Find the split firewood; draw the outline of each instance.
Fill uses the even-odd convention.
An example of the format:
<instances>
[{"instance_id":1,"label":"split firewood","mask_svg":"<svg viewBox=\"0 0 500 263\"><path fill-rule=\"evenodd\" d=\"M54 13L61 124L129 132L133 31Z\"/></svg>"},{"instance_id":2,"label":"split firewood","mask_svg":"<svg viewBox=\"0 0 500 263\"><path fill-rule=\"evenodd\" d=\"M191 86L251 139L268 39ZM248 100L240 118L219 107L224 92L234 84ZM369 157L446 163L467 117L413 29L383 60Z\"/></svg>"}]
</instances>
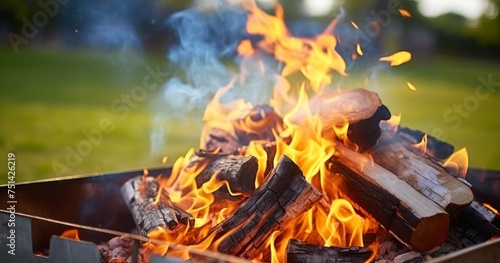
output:
<instances>
[{"instance_id":1,"label":"split firewood","mask_svg":"<svg viewBox=\"0 0 500 263\"><path fill-rule=\"evenodd\" d=\"M255 192L255 179L258 168L258 163L256 158L252 156L244 156L228 155L214 154L203 152L199 152L194 156L192 157L188 166L189 167L195 165L202 167L206 165L202 171L195 178L198 188L202 187L202 185L210 180L214 175L218 181L228 182L213 193L214 197L214 206L225 205L229 203L240 203Z\"/></svg>"},{"instance_id":2,"label":"split firewood","mask_svg":"<svg viewBox=\"0 0 500 263\"><path fill-rule=\"evenodd\" d=\"M455 219L451 222L449 232L451 236L458 239L464 247L468 247L474 245L484 242L492 238L492 237L500 235L500 230L493 224L481 214L480 209L476 209L471 205L464 209L462 213Z\"/></svg>"},{"instance_id":3,"label":"split firewood","mask_svg":"<svg viewBox=\"0 0 500 263\"><path fill-rule=\"evenodd\" d=\"M189 214L178 207L171 201L165 189L161 188L155 178L150 176L138 176L129 180L122 186L121 190L122 196L131 212L132 216L141 235L145 236L158 227L163 227L172 231L178 231L185 228L194 226L194 218Z\"/></svg>"},{"instance_id":4,"label":"split firewood","mask_svg":"<svg viewBox=\"0 0 500 263\"><path fill-rule=\"evenodd\" d=\"M329 170L333 172L330 176L326 176L332 186L337 187L341 193L356 204L360 209L374 218L383 226L390 231L402 242L414 251L426 251L443 244L447 235L449 223L449 215L440 207L418 192L405 182L389 171L375 163L365 156L338 143L336 147L336 154L329 165Z\"/></svg>"},{"instance_id":5,"label":"split firewood","mask_svg":"<svg viewBox=\"0 0 500 263\"><path fill-rule=\"evenodd\" d=\"M416 190L446 210L452 219L459 215L463 209L471 203L474 197L469 187L446 171L446 169L441 165L430 159L409 149L404 139L403 139L387 129L382 129L382 134L377 145L369 152L376 163L391 172L410 185Z\"/></svg>"},{"instance_id":6,"label":"split firewood","mask_svg":"<svg viewBox=\"0 0 500 263\"><path fill-rule=\"evenodd\" d=\"M365 262L369 259L373 252L368 248L352 246L354 247L330 247L313 245L302 242L298 240L291 239L288 244L287 251L287 262L291 263L298 262L312 263L321 262L339 262L337 263L348 262L352 263L361 262Z\"/></svg>"},{"instance_id":7,"label":"split firewood","mask_svg":"<svg viewBox=\"0 0 500 263\"><path fill-rule=\"evenodd\" d=\"M336 135L334 128L349 123L347 134L348 139L359 147L358 151L363 152L371 148L376 144L381 132L379 124L381 120L387 120L392 116L385 105L383 105L379 97L376 93L362 89L348 89L344 90L331 90L318 94L310 100L311 113L314 115L318 114L323 125L324 136L334 139Z\"/></svg>"},{"instance_id":8,"label":"split firewood","mask_svg":"<svg viewBox=\"0 0 500 263\"><path fill-rule=\"evenodd\" d=\"M432 136L427 134L427 142L425 154L426 155L438 161L444 160L451 156L454 152L454 146L450 144L440 140ZM424 137L425 133L417 130L413 130L409 128L399 126L396 133L398 136L403 138L408 141L408 143L415 145L421 142L423 137ZM381 123L382 130L385 130Z\"/></svg>"},{"instance_id":9,"label":"split firewood","mask_svg":"<svg viewBox=\"0 0 500 263\"><path fill-rule=\"evenodd\" d=\"M224 253L250 259L254 258L261 253L266 254L263 250L268 239L274 231L278 231L289 224L296 217L311 208L313 204L321 198L322 194L306 181L299 167L290 159L286 156L282 156L278 163L270 173L252 196L245 201L226 219L214 227L207 236L214 236L214 241L211 249Z\"/></svg>"}]
</instances>

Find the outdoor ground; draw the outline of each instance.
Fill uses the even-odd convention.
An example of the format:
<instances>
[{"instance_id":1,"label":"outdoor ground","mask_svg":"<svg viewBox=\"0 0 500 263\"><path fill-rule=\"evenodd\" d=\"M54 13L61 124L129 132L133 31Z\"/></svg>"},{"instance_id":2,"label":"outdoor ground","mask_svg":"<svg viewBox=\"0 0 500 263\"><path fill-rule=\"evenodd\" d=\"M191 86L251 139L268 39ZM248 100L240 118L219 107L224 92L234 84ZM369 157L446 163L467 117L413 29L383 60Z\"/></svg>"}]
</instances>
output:
<instances>
[{"instance_id":1,"label":"outdoor ground","mask_svg":"<svg viewBox=\"0 0 500 263\"><path fill-rule=\"evenodd\" d=\"M162 156L169 155L169 164L192 147L197 148L200 122L193 124L187 121L172 121L175 132L169 141L173 142L163 147L158 154L150 154L150 135L154 114L151 102L158 94L153 91L127 113L117 110L114 101L128 95L135 86L141 85L146 66L154 67L165 63L164 55L133 56L121 57L116 54L89 55L83 52L59 51L35 51L23 50L17 54L4 47L0 52L0 149L6 161L8 151L16 154L16 182L59 176L144 168L161 165ZM458 148L467 147L471 166L500 170L500 119L498 115L500 104L500 64L473 60L440 58L430 61L414 61L383 73L369 83L369 88L378 92L393 114L402 113L402 124L437 136L453 144ZM85 135L96 129L104 130L102 137L95 135L93 144L85 144L88 154L77 159L72 153L84 141L92 141ZM489 75L497 85L491 85L490 89L480 87L482 78L488 81ZM345 85L362 85L357 79L347 79ZM405 85L409 80L418 90L413 92ZM135 60L134 66L126 67L124 61L129 61ZM456 105L465 104L460 114ZM8 181L5 175L0 180L0 184Z\"/></svg>"}]
</instances>

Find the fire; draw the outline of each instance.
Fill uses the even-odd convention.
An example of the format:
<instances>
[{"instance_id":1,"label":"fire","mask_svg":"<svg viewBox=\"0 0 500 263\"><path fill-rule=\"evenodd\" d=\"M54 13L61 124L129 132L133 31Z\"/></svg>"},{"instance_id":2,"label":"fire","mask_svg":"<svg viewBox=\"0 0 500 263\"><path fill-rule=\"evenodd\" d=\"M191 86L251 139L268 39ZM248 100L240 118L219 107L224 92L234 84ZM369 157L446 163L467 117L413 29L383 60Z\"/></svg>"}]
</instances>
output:
<instances>
[{"instance_id":1,"label":"fire","mask_svg":"<svg viewBox=\"0 0 500 263\"><path fill-rule=\"evenodd\" d=\"M246 29L249 34L259 38L243 39L236 48L244 63L255 61L263 62L259 59L251 60L263 54L271 55L276 60L282 63L283 67L276 80L270 105L283 121L274 123L272 118L266 123L248 116L261 116L263 120L265 113L253 112L254 105L242 99L226 102L221 98L237 84L236 77L226 86L219 89L207 106L203 116L205 125L202 132L200 145L204 145L211 128L220 129L236 137L237 131L258 132L265 126L272 126L273 141L253 140L239 150L239 154L253 156L257 159L258 167L255 183L255 189L261 185L268 171L276 164L282 155L286 155L302 169L306 181L323 193L324 198L281 230L273 232L266 242L272 262L284 262L286 258L286 247L290 239L298 239L319 245L336 246L363 246L363 234L377 229L378 224L372 219L361 216L347 200L338 198L334 185L328 185L324 177L328 176L327 163L335 154L334 145L338 142L331 138L325 138L320 118L311 112L309 97L323 90L332 83L334 74L347 76L345 61L335 49L339 39L333 34L337 20L333 20L323 33L313 38L300 38L292 36L285 25L283 8L277 4L274 17L259 9L253 1L243 1L248 13ZM208 164L202 161L192 165L190 161L194 155L192 148L185 156L180 158L174 163L170 177L158 179L162 188L172 202L195 218L195 223L180 232L171 232L167 229L159 228L151 232L148 237L172 243L177 243L200 249L215 249L229 232L216 240L208 234L214 226L224 220L236 209L236 205L229 205L223 208L213 206L215 191L225 185L233 196L240 194L230 189L228 182L216 180L217 171L211 179L199 187L196 183L196 178ZM150 252L175 256L185 259L189 258L188 252L178 252L168 249L168 245L162 246L148 243L144 246ZM411 59L409 52L401 52L392 56L380 59L398 65ZM332 127L338 137L347 142L348 122L343 125ZM294 79L301 78L301 83L290 82L292 75ZM359 44L357 44L357 54L364 55ZM266 150L275 147L273 155ZM242 64L242 72L247 67Z\"/></svg>"},{"instance_id":2,"label":"fire","mask_svg":"<svg viewBox=\"0 0 500 263\"><path fill-rule=\"evenodd\" d=\"M420 142L416 144L412 146L419 151L421 155L424 155L426 153L427 149L427 134L423 134L425 135L423 136L421 142Z\"/></svg>"},{"instance_id":3,"label":"fire","mask_svg":"<svg viewBox=\"0 0 500 263\"><path fill-rule=\"evenodd\" d=\"M449 172L457 177L465 178L467 173L468 167L468 153L466 148L464 147L452 154L448 159L443 165Z\"/></svg>"},{"instance_id":4,"label":"fire","mask_svg":"<svg viewBox=\"0 0 500 263\"><path fill-rule=\"evenodd\" d=\"M400 9L398 10L400 14L404 17L411 17L411 13L408 11L404 9Z\"/></svg>"},{"instance_id":5,"label":"fire","mask_svg":"<svg viewBox=\"0 0 500 263\"><path fill-rule=\"evenodd\" d=\"M80 239L79 237L79 233L77 229L67 229L69 230L65 230L61 235L62 238L73 239L79 241Z\"/></svg>"},{"instance_id":6,"label":"fire","mask_svg":"<svg viewBox=\"0 0 500 263\"><path fill-rule=\"evenodd\" d=\"M379 58L379 61L383 61L390 62L390 65L393 66L398 66L411 60L411 53L407 51L400 51L391 55L384 57Z\"/></svg>"},{"instance_id":7,"label":"fire","mask_svg":"<svg viewBox=\"0 0 500 263\"><path fill-rule=\"evenodd\" d=\"M407 85L410 90L415 91L417 90L415 86L409 82L407 82Z\"/></svg>"},{"instance_id":8,"label":"fire","mask_svg":"<svg viewBox=\"0 0 500 263\"><path fill-rule=\"evenodd\" d=\"M487 203L483 203L483 205L498 216L500 216L500 214L497 209L494 208L494 207Z\"/></svg>"}]
</instances>

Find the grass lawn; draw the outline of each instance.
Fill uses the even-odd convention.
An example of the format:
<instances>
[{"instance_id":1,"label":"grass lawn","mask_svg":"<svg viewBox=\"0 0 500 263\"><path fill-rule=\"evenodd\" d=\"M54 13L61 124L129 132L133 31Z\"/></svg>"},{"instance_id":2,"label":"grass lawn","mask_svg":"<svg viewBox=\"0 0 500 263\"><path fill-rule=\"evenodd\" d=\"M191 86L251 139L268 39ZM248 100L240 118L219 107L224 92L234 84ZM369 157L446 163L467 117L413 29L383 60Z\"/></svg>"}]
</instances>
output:
<instances>
[{"instance_id":1,"label":"grass lawn","mask_svg":"<svg viewBox=\"0 0 500 263\"><path fill-rule=\"evenodd\" d=\"M117 54L94 56L85 53L65 51L33 51L25 50L16 55L8 48L0 49L0 148L5 160L8 152L16 153L16 181L25 181L50 177L142 168L159 165L163 156L168 154L170 163L198 143L200 123L174 120L170 122L175 131L169 133L169 144L164 146L158 154L150 154L150 135L154 113L151 103L158 94L158 90L149 91L146 97L125 113L113 107L114 101L131 94L134 87L141 84L148 65L152 68L165 63L164 55L122 58ZM497 115L500 105L500 92L493 90L487 98L478 98L474 91L481 83L477 77L484 76L487 80L490 73L494 82L500 82L500 65L479 61L453 59L438 59L434 61L415 61L382 74L375 80L370 81L369 88L380 93L381 98L394 114L402 113L402 124L435 135L453 144L458 148L468 147L470 166L500 170L500 119ZM466 103L464 115L454 112L454 105ZM416 86L417 91L412 91L405 86L407 80ZM85 153L78 158L71 153L79 148ZM358 85L357 81L351 80L347 85ZM7 177L0 178L0 183L6 183ZM131 65L122 61L135 61ZM97 135L96 130L100 130L101 135ZM86 133L95 136L89 138ZM5 164L1 171L6 171Z\"/></svg>"}]
</instances>

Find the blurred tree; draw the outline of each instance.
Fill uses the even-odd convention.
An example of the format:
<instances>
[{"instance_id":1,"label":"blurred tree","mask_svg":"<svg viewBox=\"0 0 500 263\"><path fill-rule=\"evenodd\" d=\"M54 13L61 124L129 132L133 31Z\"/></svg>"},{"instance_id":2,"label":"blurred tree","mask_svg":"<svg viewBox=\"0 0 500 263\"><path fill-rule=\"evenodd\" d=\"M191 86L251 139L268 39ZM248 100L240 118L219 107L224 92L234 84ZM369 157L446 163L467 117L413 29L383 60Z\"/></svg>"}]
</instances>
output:
<instances>
[{"instance_id":1,"label":"blurred tree","mask_svg":"<svg viewBox=\"0 0 500 263\"><path fill-rule=\"evenodd\" d=\"M499 13L500 9L500 0L489 0L489 5L486 11L483 15L479 20L476 26L469 31L472 36L476 39L479 44L484 45L500 45L500 17Z\"/></svg>"}]
</instances>

